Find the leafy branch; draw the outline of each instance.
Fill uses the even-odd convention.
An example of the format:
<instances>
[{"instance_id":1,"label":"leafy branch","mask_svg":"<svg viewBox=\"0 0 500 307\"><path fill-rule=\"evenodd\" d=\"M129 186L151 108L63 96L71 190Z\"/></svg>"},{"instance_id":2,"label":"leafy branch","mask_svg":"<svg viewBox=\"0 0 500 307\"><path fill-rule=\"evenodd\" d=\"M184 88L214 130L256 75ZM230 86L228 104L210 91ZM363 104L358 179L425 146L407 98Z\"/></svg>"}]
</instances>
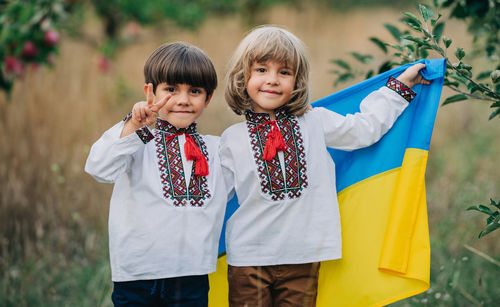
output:
<instances>
[{"instance_id":1,"label":"leafy branch","mask_svg":"<svg viewBox=\"0 0 500 307\"><path fill-rule=\"evenodd\" d=\"M500 228L500 201L496 202L492 199L490 199L490 204L491 208L484 205L472 206L466 209L468 210L472 210L480 212L488 215L486 222L486 228L479 233L478 238L484 237L484 236L497 229Z\"/></svg>"},{"instance_id":2,"label":"leafy branch","mask_svg":"<svg viewBox=\"0 0 500 307\"><path fill-rule=\"evenodd\" d=\"M409 12L402 12L403 16L400 20L406 28L402 31L396 26L389 24L383 24L397 42L394 43L385 42L375 36L368 39L391 58L378 67L378 74L386 71L395 66L410 63L422 58L429 58L430 51L447 60L447 64L444 85L459 94L446 97L442 105L470 99L491 102L492 111L489 120L500 114L500 68L498 46L499 41L498 31L490 32L484 46L484 50L494 69L483 71L473 76L473 67L463 61L466 55L464 48L456 46L453 53L454 59L448 55L453 39L442 35L445 27L446 22L441 20L442 14L436 14L434 10L427 6L418 4L419 16ZM351 80L363 75L368 79L374 74L375 70L370 68L367 72L353 69L349 63L340 59L335 59L330 61L341 69L331 71L337 76L334 86ZM486 22L491 21L490 29L496 28L500 22L500 3L480 0L495 13ZM373 55L364 55L354 52L350 52L354 59L364 64L371 63ZM442 9L446 5L455 4L452 17L461 1L449 1L445 3L435 0L436 9ZM470 19L480 18L474 15L477 11L467 11L468 7L461 7L461 12L467 12ZM476 52L470 57L478 57ZM490 81L485 82L488 77ZM390 49L393 53L389 54Z\"/></svg>"}]
</instances>

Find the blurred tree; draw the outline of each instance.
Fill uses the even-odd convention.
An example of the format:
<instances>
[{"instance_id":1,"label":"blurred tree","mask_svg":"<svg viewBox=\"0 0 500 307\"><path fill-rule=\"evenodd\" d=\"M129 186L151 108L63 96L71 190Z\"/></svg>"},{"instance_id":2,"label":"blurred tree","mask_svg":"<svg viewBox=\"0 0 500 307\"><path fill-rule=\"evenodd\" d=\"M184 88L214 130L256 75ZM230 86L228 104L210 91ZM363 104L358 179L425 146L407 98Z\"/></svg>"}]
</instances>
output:
<instances>
[{"instance_id":1,"label":"blurred tree","mask_svg":"<svg viewBox=\"0 0 500 307\"><path fill-rule=\"evenodd\" d=\"M54 61L54 57L57 52L57 48L59 40L58 24L66 20L67 14L62 1L46 0L40 1L0 1L0 88L8 92L11 90L14 79L23 76L26 65L31 65L36 68L40 63L50 64Z\"/></svg>"},{"instance_id":2,"label":"blurred tree","mask_svg":"<svg viewBox=\"0 0 500 307\"><path fill-rule=\"evenodd\" d=\"M195 29L200 26L209 14L240 13L248 24L253 24L257 21L256 17L267 8L278 3L297 3L297 0L243 0L239 1L225 0L170 0L166 1L146 0L139 1L131 0L18 0L4 1L0 0L0 89L9 93L16 78L23 77L26 65L39 65L52 64L58 48L60 30L89 43L100 50L103 56L98 60L98 66L101 71L107 71L110 66L110 60L118 48L134 41L141 25L161 25L167 20L182 28ZM81 31L85 15L90 7L102 21L105 38L103 42L99 40L85 36ZM125 38L121 34L125 28L128 34Z\"/></svg>"}]
</instances>

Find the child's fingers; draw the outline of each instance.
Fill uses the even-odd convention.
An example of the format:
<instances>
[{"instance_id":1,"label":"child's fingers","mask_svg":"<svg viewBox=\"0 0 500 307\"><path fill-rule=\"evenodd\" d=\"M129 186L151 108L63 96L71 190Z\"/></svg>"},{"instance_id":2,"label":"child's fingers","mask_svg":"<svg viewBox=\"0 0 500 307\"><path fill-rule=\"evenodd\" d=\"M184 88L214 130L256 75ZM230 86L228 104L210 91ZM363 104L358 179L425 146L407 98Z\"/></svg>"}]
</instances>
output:
<instances>
[{"instance_id":1,"label":"child's fingers","mask_svg":"<svg viewBox=\"0 0 500 307\"><path fill-rule=\"evenodd\" d=\"M142 106L144 107L141 107L139 111L140 113L141 121L147 118L146 111L147 106Z\"/></svg>"},{"instance_id":2,"label":"child's fingers","mask_svg":"<svg viewBox=\"0 0 500 307\"><path fill-rule=\"evenodd\" d=\"M427 66L423 63L418 63L414 65L415 69L418 71L419 71Z\"/></svg>"},{"instance_id":3,"label":"child's fingers","mask_svg":"<svg viewBox=\"0 0 500 307\"><path fill-rule=\"evenodd\" d=\"M153 105L155 96L153 91L153 87L152 83L148 83L147 96L147 104L148 106L152 106Z\"/></svg>"},{"instance_id":4,"label":"child's fingers","mask_svg":"<svg viewBox=\"0 0 500 307\"><path fill-rule=\"evenodd\" d=\"M160 101L156 103L151 106L151 110L154 112L158 112L167 102L171 97L171 94L167 94L167 95L163 97Z\"/></svg>"},{"instance_id":5,"label":"child's fingers","mask_svg":"<svg viewBox=\"0 0 500 307\"><path fill-rule=\"evenodd\" d=\"M140 115L139 108L135 107L134 107L132 111L132 115L134 119L135 119L139 122L143 121L142 120Z\"/></svg>"}]
</instances>

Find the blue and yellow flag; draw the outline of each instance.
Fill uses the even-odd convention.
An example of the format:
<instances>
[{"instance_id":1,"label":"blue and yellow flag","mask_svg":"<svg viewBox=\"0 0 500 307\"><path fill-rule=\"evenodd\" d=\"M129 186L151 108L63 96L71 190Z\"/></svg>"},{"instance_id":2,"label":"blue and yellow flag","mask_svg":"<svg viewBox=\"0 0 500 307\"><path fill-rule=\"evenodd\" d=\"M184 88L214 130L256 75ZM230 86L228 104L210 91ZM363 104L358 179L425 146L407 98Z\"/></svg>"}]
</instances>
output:
<instances>
[{"instance_id":1,"label":"blue and yellow flag","mask_svg":"<svg viewBox=\"0 0 500 307\"><path fill-rule=\"evenodd\" d=\"M383 306L422 292L429 288L430 252L425 189L425 174L429 145L442 89L446 65L444 59L418 61L426 63L426 68L420 72L427 79L432 81L431 85L418 85L413 88L417 95L386 135L377 143L369 147L350 152L328 149L336 165L336 176L342 228L343 259L322 262L320 270L317 307L342 306ZM368 94L384 85L390 76L396 77L412 64L407 64L364 81L313 103L314 107L324 107L343 115L358 112L360 103ZM210 275L210 306L227 306L227 267L225 256L220 256L217 271ZM226 210L226 221L238 207L237 199L232 199ZM225 250L223 229L219 251L223 255Z\"/></svg>"}]
</instances>

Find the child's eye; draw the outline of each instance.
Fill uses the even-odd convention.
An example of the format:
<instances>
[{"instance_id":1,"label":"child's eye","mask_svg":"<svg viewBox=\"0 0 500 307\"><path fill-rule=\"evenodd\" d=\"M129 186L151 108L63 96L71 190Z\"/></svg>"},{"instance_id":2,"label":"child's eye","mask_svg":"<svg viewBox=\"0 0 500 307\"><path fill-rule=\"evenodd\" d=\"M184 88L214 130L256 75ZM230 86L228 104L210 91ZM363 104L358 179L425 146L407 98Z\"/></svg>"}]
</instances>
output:
<instances>
[{"instance_id":1,"label":"child's eye","mask_svg":"<svg viewBox=\"0 0 500 307\"><path fill-rule=\"evenodd\" d=\"M284 70L280 72L282 75L292 75L292 73L291 72L287 70Z\"/></svg>"},{"instance_id":2,"label":"child's eye","mask_svg":"<svg viewBox=\"0 0 500 307\"><path fill-rule=\"evenodd\" d=\"M256 71L260 73L262 73L266 72L266 69L264 68L256 68Z\"/></svg>"},{"instance_id":3,"label":"child's eye","mask_svg":"<svg viewBox=\"0 0 500 307\"><path fill-rule=\"evenodd\" d=\"M196 94L201 94L202 92L202 90L197 88L193 89L191 89L191 93Z\"/></svg>"},{"instance_id":4,"label":"child's eye","mask_svg":"<svg viewBox=\"0 0 500 307\"><path fill-rule=\"evenodd\" d=\"M165 91L170 92L175 92L175 88L173 87L167 87L166 86Z\"/></svg>"}]
</instances>

